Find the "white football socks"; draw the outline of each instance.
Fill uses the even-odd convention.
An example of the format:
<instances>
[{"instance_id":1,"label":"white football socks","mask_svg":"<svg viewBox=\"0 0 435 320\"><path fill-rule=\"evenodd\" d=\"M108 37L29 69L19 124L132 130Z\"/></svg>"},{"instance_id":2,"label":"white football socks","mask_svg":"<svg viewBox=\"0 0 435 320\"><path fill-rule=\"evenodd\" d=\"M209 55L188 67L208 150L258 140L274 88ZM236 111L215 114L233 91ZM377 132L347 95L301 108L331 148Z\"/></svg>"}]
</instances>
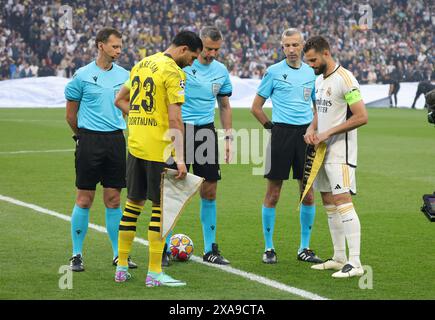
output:
<instances>
[{"instance_id":1,"label":"white football socks","mask_svg":"<svg viewBox=\"0 0 435 320\"><path fill-rule=\"evenodd\" d=\"M341 217L337 211L335 205L324 205L328 216L328 223L333 245L334 249L334 253L333 260L344 263L347 261L346 252L345 233Z\"/></svg>"},{"instance_id":2,"label":"white football socks","mask_svg":"<svg viewBox=\"0 0 435 320\"><path fill-rule=\"evenodd\" d=\"M340 215L345 235L349 249L349 262L352 266L357 267L361 267L360 256L360 249L361 229L360 222L357 214L352 203L348 203L337 206L337 211Z\"/></svg>"}]
</instances>

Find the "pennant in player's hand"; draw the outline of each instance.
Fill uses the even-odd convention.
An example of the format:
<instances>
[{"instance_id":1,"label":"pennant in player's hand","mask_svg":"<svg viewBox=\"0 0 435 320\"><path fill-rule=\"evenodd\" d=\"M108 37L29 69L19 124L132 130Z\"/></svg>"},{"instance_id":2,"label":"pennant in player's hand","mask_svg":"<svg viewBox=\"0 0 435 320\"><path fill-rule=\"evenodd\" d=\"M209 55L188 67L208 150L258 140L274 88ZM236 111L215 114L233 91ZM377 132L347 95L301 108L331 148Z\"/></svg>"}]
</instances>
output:
<instances>
[{"instance_id":1,"label":"pennant in player's hand","mask_svg":"<svg viewBox=\"0 0 435 320\"><path fill-rule=\"evenodd\" d=\"M173 229L185 206L198 190L205 179L189 173L188 172L185 179L175 179L178 173L177 170L171 169L166 169L162 174L161 185L161 198L162 220L161 237L166 238L167 234Z\"/></svg>"},{"instance_id":2,"label":"pennant in player's hand","mask_svg":"<svg viewBox=\"0 0 435 320\"><path fill-rule=\"evenodd\" d=\"M302 183L303 191L300 201L299 207L312 185L323 162L326 152L326 144L323 142L316 146L312 145L308 145L307 148L304 169L304 174Z\"/></svg>"}]
</instances>

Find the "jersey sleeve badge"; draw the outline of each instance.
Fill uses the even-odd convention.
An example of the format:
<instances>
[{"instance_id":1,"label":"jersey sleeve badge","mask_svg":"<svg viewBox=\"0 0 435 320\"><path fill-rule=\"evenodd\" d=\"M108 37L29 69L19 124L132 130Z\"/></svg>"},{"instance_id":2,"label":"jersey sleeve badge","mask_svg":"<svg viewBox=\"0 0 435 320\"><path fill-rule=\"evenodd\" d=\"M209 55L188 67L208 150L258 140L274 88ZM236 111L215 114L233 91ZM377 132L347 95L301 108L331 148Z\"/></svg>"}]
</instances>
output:
<instances>
[{"instance_id":1,"label":"jersey sleeve badge","mask_svg":"<svg viewBox=\"0 0 435 320\"><path fill-rule=\"evenodd\" d=\"M220 83L212 83L212 92L214 96L217 96L219 92L220 91L221 85Z\"/></svg>"},{"instance_id":2,"label":"jersey sleeve badge","mask_svg":"<svg viewBox=\"0 0 435 320\"><path fill-rule=\"evenodd\" d=\"M305 101L308 101L309 100L311 96L312 88L308 88L304 87L304 97Z\"/></svg>"}]
</instances>

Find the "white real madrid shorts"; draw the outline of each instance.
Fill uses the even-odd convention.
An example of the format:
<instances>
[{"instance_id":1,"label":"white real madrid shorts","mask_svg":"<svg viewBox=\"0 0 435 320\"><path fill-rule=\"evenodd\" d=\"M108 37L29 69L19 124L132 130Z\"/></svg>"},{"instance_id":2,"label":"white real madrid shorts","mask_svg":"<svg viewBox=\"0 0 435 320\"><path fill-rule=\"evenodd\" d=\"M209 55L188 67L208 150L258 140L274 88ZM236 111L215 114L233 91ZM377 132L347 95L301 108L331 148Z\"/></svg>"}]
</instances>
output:
<instances>
[{"instance_id":1,"label":"white real madrid shorts","mask_svg":"<svg viewBox=\"0 0 435 320\"><path fill-rule=\"evenodd\" d=\"M352 194L356 194L356 189L355 168L350 166L346 164L337 164L327 163L322 165L320 169L314 182L313 186L316 191L325 192L332 192L332 194L340 194L349 192Z\"/></svg>"}]
</instances>

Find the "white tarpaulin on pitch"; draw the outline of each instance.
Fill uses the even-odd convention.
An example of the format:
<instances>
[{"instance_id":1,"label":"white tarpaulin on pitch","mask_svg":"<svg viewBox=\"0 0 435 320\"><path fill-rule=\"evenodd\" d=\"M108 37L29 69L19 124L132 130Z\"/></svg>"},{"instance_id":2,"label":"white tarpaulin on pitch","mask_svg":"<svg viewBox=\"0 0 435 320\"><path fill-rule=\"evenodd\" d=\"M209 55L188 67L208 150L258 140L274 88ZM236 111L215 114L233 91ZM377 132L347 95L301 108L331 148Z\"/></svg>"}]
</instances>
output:
<instances>
[{"instance_id":1,"label":"white tarpaulin on pitch","mask_svg":"<svg viewBox=\"0 0 435 320\"><path fill-rule=\"evenodd\" d=\"M161 234L162 238L166 238L167 234L173 229L184 208L189 201L199 189L204 179L193 174L187 173L186 179L175 179L178 170L166 169L166 172L162 174L161 204L162 214L162 225Z\"/></svg>"},{"instance_id":2,"label":"white tarpaulin on pitch","mask_svg":"<svg viewBox=\"0 0 435 320\"><path fill-rule=\"evenodd\" d=\"M29 107L65 107L66 103L64 92L65 85L71 80L66 78L53 76L51 77L27 78L0 81L0 107L6 108Z\"/></svg>"},{"instance_id":3,"label":"white tarpaulin on pitch","mask_svg":"<svg viewBox=\"0 0 435 320\"><path fill-rule=\"evenodd\" d=\"M65 107L64 89L69 80L62 77L43 77L39 78L29 78L8 80L0 81L0 108L33 107ZM231 77L233 88L233 92L230 98L231 106L235 108L250 108L260 83L260 79L243 79L236 77ZM388 97L388 91L389 85L375 84L373 85L361 85L361 92L365 103L375 106L384 106L386 102L380 102ZM398 93L398 107L411 107L417 89L418 83L400 83L400 90ZM423 109L425 102L425 97L421 95L416 104L417 109ZM271 102L269 98L266 102L265 107L271 107Z\"/></svg>"}]
</instances>

